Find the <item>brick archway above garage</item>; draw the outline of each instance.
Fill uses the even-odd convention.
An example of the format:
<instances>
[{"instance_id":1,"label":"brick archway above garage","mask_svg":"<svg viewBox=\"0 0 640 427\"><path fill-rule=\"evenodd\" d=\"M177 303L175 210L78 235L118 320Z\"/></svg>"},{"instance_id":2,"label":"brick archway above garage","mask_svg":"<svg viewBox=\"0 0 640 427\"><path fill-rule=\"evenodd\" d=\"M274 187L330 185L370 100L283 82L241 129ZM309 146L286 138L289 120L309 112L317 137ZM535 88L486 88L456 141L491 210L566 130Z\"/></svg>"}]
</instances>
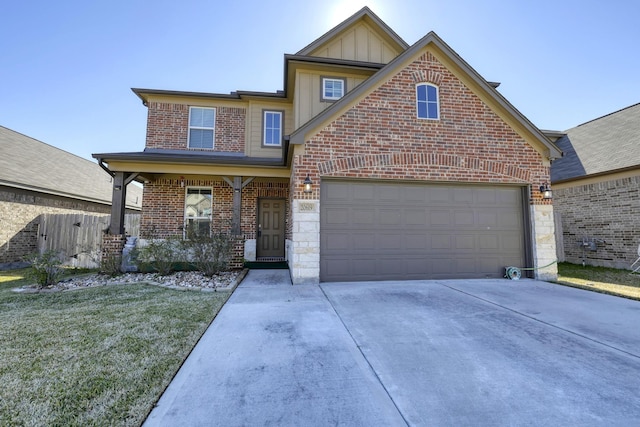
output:
<instances>
[{"instance_id":1,"label":"brick archway above garage","mask_svg":"<svg viewBox=\"0 0 640 427\"><path fill-rule=\"evenodd\" d=\"M468 176L470 171L476 181L479 177L490 178L509 178L508 182L532 183L531 171L503 162L490 161L477 157L432 153L383 153L381 154L370 154L336 159L318 163L318 170L321 175L335 175L340 173L357 171L361 170L382 169L400 167L404 170L420 167L425 168L442 168L466 170ZM425 169L421 169L421 174L426 173Z\"/></svg>"}]
</instances>

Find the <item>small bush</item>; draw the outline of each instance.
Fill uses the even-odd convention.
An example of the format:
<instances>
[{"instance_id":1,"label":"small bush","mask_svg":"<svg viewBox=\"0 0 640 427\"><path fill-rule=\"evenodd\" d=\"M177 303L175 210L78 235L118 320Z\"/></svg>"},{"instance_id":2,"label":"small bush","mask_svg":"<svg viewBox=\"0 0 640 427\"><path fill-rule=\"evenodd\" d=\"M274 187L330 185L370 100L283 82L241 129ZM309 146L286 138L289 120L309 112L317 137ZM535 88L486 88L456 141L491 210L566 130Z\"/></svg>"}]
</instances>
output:
<instances>
[{"instance_id":1,"label":"small bush","mask_svg":"<svg viewBox=\"0 0 640 427\"><path fill-rule=\"evenodd\" d=\"M189 239L182 242L184 250L189 256L190 262L194 267L205 275L211 277L227 269L232 253L233 245L233 238L228 233L220 232L212 232L211 235L192 234Z\"/></svg>"},{"instance_id":2,"label":"small bush","mask_svg":"<svg viewBox=\"0 0 640 427\"><path fill-rule=\"evenodd\" d=\"M122 270L121 266L122 262L122 256L113 254L101 259L100 266L100 272L111 277L115 277L122 274Z\"/></svg>"},{"instance_id":3,"label":"small bush","mask_svg":"<svg viewBox=\"0 0 640 427\"><path fill-rule=\"evenodd\" d=\"M53 286L57 284L63 276L64 272L62 265L62 254L53 250L48 250L42 254L36 253L26 257L26 261L30 263L30 267L28 275L30 279L34 279L40 288L49 286Z\"/></svg>"},{"instance_id":4,"label":"small bush","mask_svg":"<svg viewBox=\"0 0 640 427\"><path fill-rule=\"evenodd\" d=\"M155 271L164 276L168 275L174 272L174 267L176 263L182 259L182 254L180 238L176 236L165 239L154 239L148 240L145 246L137 248L135 254L135 259L141 271L144 264L149 265Z\"/></svg>"}]
</instances>

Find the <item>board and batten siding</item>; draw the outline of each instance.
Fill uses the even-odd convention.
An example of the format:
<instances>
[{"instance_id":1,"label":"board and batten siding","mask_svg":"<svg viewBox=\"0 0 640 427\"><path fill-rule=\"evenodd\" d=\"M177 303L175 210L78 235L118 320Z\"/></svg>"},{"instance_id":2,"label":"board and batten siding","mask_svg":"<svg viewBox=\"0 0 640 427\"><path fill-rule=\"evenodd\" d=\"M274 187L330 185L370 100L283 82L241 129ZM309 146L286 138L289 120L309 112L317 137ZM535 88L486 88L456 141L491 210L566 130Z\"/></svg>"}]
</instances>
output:
<instances>
[{"instance_id":1,"label":"board and batten siding","mask_svg":"<svg viewBox=\"0 0 640 427\"><path fill-rule=\"evenodd\" d=\"M380 33L373 31L371 27L363 22L347 30L336 40L313 51L310 55L313 56L378 63L387 63L401 53L390 44L380 37Z\"/></svg>"},{"instance_id":2,"label":"board and batten siding","mask_svg":"<svg viewBox=\"0 0 640 427\"><path fill-rule=\"evenodd\" d=\"M283 136L290 134L293 130L293 110L291 104L285 103L251 102L249 107L247 129L247 140L250 144L247 144L246 155L250 157L271 158L279 158L283 155L280 147L264 147L262 143L263 133L263 113L265 110L274 111L280 111L284 113L284 123Z\"/></svg>"},{"instance_id":3,"label":"board and batten siding","mask_svg":"<svg viewBox=\"0 0 640 427\"><path fill-rule=\"evenodd\" d=\"M368 78L368 76L358 75L348 75L336 73L323 73L308 71L299 71L296 78L295 98L294 101L296 117L295 118L295 129L301 126L333 104L333 102L321 101L321 78L325 77L346 79L346 92L348 93L361 83Z\"/></svg>"}]
</instances>

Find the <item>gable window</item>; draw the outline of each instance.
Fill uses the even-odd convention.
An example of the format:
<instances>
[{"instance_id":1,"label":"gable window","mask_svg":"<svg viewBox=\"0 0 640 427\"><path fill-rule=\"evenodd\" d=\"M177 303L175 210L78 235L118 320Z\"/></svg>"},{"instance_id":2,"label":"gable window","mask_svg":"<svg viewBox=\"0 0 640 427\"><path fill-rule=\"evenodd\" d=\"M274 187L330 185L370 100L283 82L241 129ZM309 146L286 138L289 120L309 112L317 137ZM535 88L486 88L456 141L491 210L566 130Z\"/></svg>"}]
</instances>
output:
<instances>
[{"instance_id":1,"label":"gable window","mask_svg":"<svg viewBox=\"0 0 640 427\"><path fill-rule=\"evenodd\" d=\"M439 120L439 91L437 86L426 83L416 85L416 97L417 117L421 119L428 119Z\"/></svg>"},{"instance_id":2,"label":"gable window","mask_svg":"<svg viewBox=\"0 0 640 427\"><path fill-rule=\"evenodd\" d=\"M214 149L215 122L215 116L216 110L212 108L190 107L189 114L189 125L188 148Z\"/></svg>"},{"instance_id":3,"label":"gable window","mask_svg":"<svg viewBox=\"0 0 640 427\"><path fill-rule=\"evenodd\" d=\"M279 111L263 111L263 145L270 147L277 147L281 146L282 136L282 123L283 113Z\"/></svg>"},{"instance_id":4,"label":"gable window","mask_svg":"<svg viewBox=\"0 0 640 427\"><path fill-rule=\"evenodd\" d=\"M334 78L330 78L322 77L322 90L321 99L324 101L334 101L338 100L345 95L346 79Z\"/></svg>"},{"instance_id":5,"label":"gable window","mask_svg":"<svg viewBox=\"0 0 640 427\"><path fill-rule=\"evenodd\" d=\"M211 231L212 211L212 188L191 187L187 187L186 191L185 206L185 230L184 234L185 238L192 238L196 236L209 236Z\"/></svg>"}]
</instances>

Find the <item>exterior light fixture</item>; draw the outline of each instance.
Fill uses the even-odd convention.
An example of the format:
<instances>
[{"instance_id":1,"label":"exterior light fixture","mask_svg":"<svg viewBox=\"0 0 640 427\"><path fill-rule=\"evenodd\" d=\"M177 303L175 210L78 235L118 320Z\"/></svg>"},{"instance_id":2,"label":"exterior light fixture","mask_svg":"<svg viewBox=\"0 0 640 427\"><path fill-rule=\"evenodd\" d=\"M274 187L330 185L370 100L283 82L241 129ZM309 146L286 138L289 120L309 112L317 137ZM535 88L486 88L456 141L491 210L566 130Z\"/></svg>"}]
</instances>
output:
<instances>
[{"instance_id":1,"label":"exterior light fixture","mask_svg":"<svg viewBox=\"0 0 640 427\"><path fill-rule=\"evenodd\" d=\"M548 183L545 182L544 184L539 187L539 189L543 196L543 199L548 200L552 199L553 198L552 191Z\"/></svg>"},{"instance_id":2,"label":"exterior light fixture","mask_svg":"<svg viewBox=\"0 0 640 427\"><path fill-rule=\"evenodd\" d=\"M303 182L304 186L304 193L311 193L312 191L312 182L309 175L307 175L307 176Z\"/></svg>"}]
</instances>

